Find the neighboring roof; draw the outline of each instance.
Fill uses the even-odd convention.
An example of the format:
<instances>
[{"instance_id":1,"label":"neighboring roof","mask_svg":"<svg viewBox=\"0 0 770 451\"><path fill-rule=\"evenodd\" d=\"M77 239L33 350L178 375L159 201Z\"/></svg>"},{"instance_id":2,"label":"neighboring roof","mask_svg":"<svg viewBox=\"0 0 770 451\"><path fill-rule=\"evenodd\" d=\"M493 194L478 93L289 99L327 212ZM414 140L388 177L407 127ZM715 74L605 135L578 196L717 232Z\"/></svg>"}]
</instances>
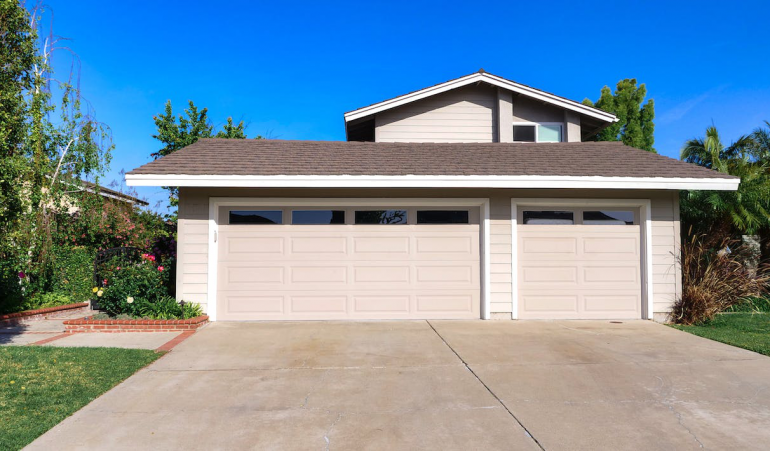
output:
<instances>
[{"instance_id":1,"label":"neighboring roof","mask_svg":"<svg viewBox=\"0 0 770 451\"><path fill-rule=\"evenodd\" d=\"M617 122L617 118L612 114L596 108L519 83L488 73L482 69L477 72L405 94L345 113L345 123L375 114L379 112L467 85L479 82L484 82L554 105L610 123Z\"/></svg>"},{"instance_id":2,"label":"neighboring roof","mask_svg":"<svg viewBox=\"0 0 770 451\"><path fill-rule=\"evenodd\" d=\"M148 202L133 196L101 186L98 186L98 190L99 194L105 197L114 199L131 204L136 204L142 206L149 206ZM82 181L84 189L89 192L95 192L97 185L87 181Z\"/></svg>"},{"instance_id":3,"label":"neighboring roof","mask_svg":"<svg viewBox=\"0 0 770 451\"><path fill-rule=\"evenodd\" d=\"M444 187L541 188L714 189L736 190L739 182L737 178L698 166L623 145L619 142L533 143L408 143L210 139L201 140L172 154L146 164L128 173L125 180L132 186L230 186L257 187Z\"/></svg>"}]
</instances>

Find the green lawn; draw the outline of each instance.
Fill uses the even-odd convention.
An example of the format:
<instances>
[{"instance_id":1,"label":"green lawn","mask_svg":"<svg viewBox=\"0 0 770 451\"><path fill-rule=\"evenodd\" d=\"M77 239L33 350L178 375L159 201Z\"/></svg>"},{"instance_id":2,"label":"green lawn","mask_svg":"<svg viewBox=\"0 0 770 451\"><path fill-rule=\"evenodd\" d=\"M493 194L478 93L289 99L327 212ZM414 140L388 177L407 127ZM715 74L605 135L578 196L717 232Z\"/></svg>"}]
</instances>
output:
<instances>
[{"instance_id":1,"label":"green lawn","mask_svg":"<svg viewBox=\"0 0 770 451\"><path fill-rule=\"evenodd\" d=\"M21 346L5 346L0 348L0 450L20 449L76 411L162 355L150 350L107 348L64 348Z\"/></svg>"},{"instance_id":2,"label":"green lawn","mask_svg":"<svg viewBox=\"0 0 770 451\"><path fill-rule=\"evenodd\" d=\"M770 356L770 313L764 312L742 312L740 313L727 313L719 315L712 321L702 325L688 326L674 325L673 327L699 336L746 349Z\"/></svg>"}]
</instances>

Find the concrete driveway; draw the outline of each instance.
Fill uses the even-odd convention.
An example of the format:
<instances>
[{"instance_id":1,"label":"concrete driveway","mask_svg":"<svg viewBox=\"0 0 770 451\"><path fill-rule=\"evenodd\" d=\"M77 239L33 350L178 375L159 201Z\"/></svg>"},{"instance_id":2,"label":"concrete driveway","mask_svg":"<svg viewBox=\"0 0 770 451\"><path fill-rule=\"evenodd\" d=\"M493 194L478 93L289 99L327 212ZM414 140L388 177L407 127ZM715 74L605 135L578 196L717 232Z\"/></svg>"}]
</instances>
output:
<instances>
[{"instance_id":1,"label":"concrete driveway","mask_svg":"<svg viewBox=\"0 0 770 451\"><path fill-rule=\"evenodd\" d=\"M697 337L649 322L574 322L412 321L408 322L337 322L215 323L204 328L161 359L75 414L30 445L31 449L509 449L766 449L770 439L770 358Z\"/></svg>"}]
</instances>

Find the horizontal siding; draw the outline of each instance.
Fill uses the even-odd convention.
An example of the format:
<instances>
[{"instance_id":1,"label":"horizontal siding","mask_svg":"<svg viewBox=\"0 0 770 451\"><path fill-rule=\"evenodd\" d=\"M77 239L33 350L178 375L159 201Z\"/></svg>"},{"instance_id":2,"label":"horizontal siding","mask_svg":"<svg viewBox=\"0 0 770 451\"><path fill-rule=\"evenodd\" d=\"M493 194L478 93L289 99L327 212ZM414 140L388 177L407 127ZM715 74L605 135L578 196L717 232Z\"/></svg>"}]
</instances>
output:
<instances>
[{"instance_id":1,"label":"horizontal siding","mask_svg":"<svg viewBox=\"0 0 770 451\"><path fill-rule=\"evenodd\" d=\"M511 219L510 198L502 198L496 197L490 199L490 238L491 280L491 288L490 313L512 313L511 246Z\"/></svg>"},{"instance_id":2,"label":"horizontal siding","mask_svg":"<svg viewBox=\"0 0 770 451\"><path fill-rule=\"evenodd\" d=\"M178 225L179 229L178 238L177 287L177 299L201 304L202 308L207 312L208 242L208 197L199 192L182 189L180 193L180 198L178 210L179 216Z\"/></svg>"},{"instance_id":3,"label":"horizontal siding","mask_svg":"<svg viewBox=\"0 0 770 451\"><path fill-rule=\"evenodd\" d=\"M674 302L680 290L679 272L675 255L679 247L679 230L677 206L672 195L663 195L663 196L651 198L652 234L652 271L653 293L653 313L670 313Z\"/></svg>"},{"instance_id":4,"label":"horizontal siding","mask_svg":"<svg viewBox=\"0 0 770 451\"><path fill-rule=\"evenodd\" d=\"M494 142L494 115L496 99L496 90L483 86L470 86L453 90L380 113L375 116L375 140L379 142Z\"/></svg>"},{"instance_id":5,"label":"horizontal siding","mask_svg":"<svg viewBox=\"0 0 770 451\"><path fill-rule=\"evenodd\" d=\"M564 110L560 108L544 104L538 101L533 100L523 96L514 96L513 101L513 109L512 114L513 118L513 122L560 122L564 123Z\"/></svg>"}]
</instances>

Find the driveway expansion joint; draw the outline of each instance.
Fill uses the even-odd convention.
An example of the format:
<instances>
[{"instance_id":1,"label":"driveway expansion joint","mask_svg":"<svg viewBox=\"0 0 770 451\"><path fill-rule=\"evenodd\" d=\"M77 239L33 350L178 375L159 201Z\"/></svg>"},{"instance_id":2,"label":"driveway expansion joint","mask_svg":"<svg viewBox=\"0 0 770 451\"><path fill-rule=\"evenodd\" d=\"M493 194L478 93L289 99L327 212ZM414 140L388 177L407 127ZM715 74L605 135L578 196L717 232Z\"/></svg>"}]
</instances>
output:
<instances>
[{"instance_id":1,"label":"driveway expansion joint","mask_svg":"<svg viewBox=\"0 0 770 451\"><path fill-rule=\"evenodd\" d=\"M434 332L442 341L456 356L463 364L465 367L476 379L497 401L505 410L519 425L524 431L527 436L534 441L537 446L544 451L546 450L538 440L518 418L514 414L493 391L473 370L463 358L459 354L444 338L436 329L430 321L426 319L426 322Z\"/></svg>"}]
</instances>

